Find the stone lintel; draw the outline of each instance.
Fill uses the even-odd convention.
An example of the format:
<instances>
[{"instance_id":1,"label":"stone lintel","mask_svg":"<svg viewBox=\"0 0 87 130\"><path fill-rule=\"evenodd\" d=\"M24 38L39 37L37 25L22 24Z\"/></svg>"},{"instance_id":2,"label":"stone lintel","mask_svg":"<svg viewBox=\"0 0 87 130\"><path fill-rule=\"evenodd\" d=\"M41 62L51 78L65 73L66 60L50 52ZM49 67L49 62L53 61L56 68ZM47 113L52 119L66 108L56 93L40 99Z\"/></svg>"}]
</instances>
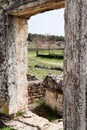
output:
<instances>
[{"instance_id":1,"label":"stone lintel","mask_svg":"<svg viewBox=\"0 0 87 130\"><path fill-rule=\"evenodd\" d=\"M50 2L48 1L44 2L36 1L26 4L20 6L9 10L8 12L10 15L19 16L17 17L27 18L31 17L31 16L36 14L45 12L46 11L57 9L64 8L65 6L65 0L60 0L62 1L58 0L54 0L56 1L51 0Z\"/></svg>"}]
</instances>

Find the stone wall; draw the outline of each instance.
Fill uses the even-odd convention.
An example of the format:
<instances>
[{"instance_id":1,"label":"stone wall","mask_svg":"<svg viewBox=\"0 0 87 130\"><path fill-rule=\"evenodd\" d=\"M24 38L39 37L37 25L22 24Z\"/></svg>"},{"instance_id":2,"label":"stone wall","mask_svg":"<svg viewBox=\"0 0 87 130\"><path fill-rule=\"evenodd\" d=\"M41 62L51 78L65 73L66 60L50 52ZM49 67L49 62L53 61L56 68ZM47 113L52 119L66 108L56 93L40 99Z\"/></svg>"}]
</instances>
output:
<instances>
[{"instance_id":1,"label":"stone wall","mask_svg":"<svg viewBox=\"0 0 87 130\"><path fill-rule=\"evenodd\" d=\"M43 82L43 84L45 88L45 101L46 105L50 106L53 110L57 110L59 112L57 113L61 115L63 111L63 74L60 75L50 75L46 76Z\"/></svg>"},{"instance_id":2,"label":"stone wall","mask_svg":"<svg viewBox=\"0 0 87 130\"><path fill-rule=\"evenodd\" d=\"M63 113L63 94L57 93L59 92L54 92L50 91L47 89L46 88L45 95L45 101L46 105L50 107L51 109L56 110L57 110L58 114L58 115L62 115Z\"/></svg>"},{"instance_id":3,"label":"stone wall","mask_svg":"<svg viewBox=\"0 0 87 130\"><path fill-rule=\"evenodd\" d=\"M34 103L40 99L43 98L45 101L46 105L47 105L54 110L57 110L58 112L58 114L62 115L63 109L63 89L62 91L63 87L63 74L59 75L47 75L44 79L43 81L36 80L34 81L28 81L28 105Z\"/></svg>"},{"instance_id":4,"label":"stone wall","mask_svg":"<svg viewBox=\"0 0 87 130\"><path fill-rule=\"evenodd\" d=\"M43 82L38 80L36 81L29 81L28 84L28 105L37 101L41 98L43 98L45 93L45 89L43 85Z\"/></svg>"}]
</instances>

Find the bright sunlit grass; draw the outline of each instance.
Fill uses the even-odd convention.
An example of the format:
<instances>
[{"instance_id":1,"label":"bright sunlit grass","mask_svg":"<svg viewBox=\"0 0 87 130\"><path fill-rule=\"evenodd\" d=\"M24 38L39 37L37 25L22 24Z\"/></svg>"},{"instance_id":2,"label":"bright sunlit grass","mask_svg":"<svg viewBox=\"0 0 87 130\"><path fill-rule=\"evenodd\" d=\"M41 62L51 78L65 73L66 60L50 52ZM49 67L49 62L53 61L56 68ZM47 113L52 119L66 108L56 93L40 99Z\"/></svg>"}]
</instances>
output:
<instances>
[{"instance_id":1,"label":"bright sunlit grass","mask_svg":"<svg viewBox=\"0 0 87 130\"><path fill-rule=\"evenodd\" d=\"M40 79L44 78L46 75L51 74L56 74L57 75L61 73L61 71L56 70L52 70L49 68L54 67L59 67L63 68L63 59L58 59L60 60L53 58L52 59L48 58L36 57L36 52L34 51L28 51L28 67L29 65L28 73L32 75L34 75ZM37 65L43 66L48 68L49 69L39 68L35 68L36 64ZM60 51L56 53L63 54L63 50L58 50L56 51ZM46 55L47 51L47 49L45 52Z\"/></svg>"}]
</instances>

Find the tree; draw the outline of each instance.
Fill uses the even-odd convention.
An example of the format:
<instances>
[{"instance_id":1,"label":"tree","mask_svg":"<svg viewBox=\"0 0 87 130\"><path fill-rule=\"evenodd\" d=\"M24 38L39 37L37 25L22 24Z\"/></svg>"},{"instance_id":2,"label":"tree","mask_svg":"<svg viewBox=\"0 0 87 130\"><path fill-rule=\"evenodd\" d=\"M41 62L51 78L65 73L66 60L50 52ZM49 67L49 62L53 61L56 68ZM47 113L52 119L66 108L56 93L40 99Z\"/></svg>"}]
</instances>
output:
<instances>
[{"instance_id":1,"label":"tree","mask_svg":"<svg viewBox=\"0 0 87 130\"><path fill-rule=\"evenodd\" d=\"M32 34L30 33L29 32L27 40L30 42L32 42Z\"/></svg>"},{"instance_id":2,"label":"tree","mask_svg":"<svg viewBox=\"0 0 87 130\"><path fill-rule=\"evenodd\" d=\"M46 37L46 41L48 44L49 56L51 53L51 47L55 41L55 36L53 36L49 35L51 36L47 35Z\"/></svg>"},{"instance_id":3,"label":"tree","mask_svg":"<svg viewBox=\"0 0 87 130\"><path fill-rule=\"evenodd\" d=\"M36 56L38 56L39 48L40 48L42 44L41 45L42 39L40 35L37 35L33 37L33 41L36 47Z\"/></svg>"}]
</instances>

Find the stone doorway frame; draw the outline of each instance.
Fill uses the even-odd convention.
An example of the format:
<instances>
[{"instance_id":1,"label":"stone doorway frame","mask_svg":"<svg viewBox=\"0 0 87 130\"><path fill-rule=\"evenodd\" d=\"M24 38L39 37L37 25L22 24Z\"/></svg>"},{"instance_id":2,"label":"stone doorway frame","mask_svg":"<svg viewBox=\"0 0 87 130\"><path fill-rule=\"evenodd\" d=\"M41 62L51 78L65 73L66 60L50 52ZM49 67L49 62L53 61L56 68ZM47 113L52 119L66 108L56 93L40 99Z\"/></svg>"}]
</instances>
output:
<instances>
[{"instance_id":1,"label":"stone doorway frame","mask_svg":"<svg viewBox=\"0 0 87 130\"><path fill-rule=\"evenodd\" d=\"M64 130L87 130L87 0L32 0L13 0L15 1L10 0L4 1L6 0L0 0L0 55L0 108L0 112L7 114L12 114L26 107L27 109L27 81L26 77L27 67L26 63L27 63L26 55L27 47L25 47L26 35L26 31L24 31L27 27L27 18L36 13L43 12L48 10L55 9L63 7L65 2L65 44L64 65L64 117L63 115L64 121ZM25 35L25 40L23 39L22 35ZM20 52L24 50L24 53L20 53ZM24 66L26 66L25 68L24 70Z\"/></svg>"},{"instance_id":2,"label":"stone doorway frame","mask_svg":"<svg viewBox=\"0 0 87 130\"><path fill-rule=\"evenodd\" d=\"M32 16L36 14L51 10L63 8L65 4L64 0L60 1L44 1L45 0L37 1L33 1L31 0L31 2L27 2L27 4L24 3L16 5L16 6L14 5L8 8L6 11L2 12L3 13L4 13L5 26L4 29L6 29L6 44L6 59L4 60L7 60L6 65L5 71L6 82L2 83L5 85L5 91L2 90L2 104L1 109L0 108L1 113L9 114L10 115L15 113L23 109L27 109L28 107L28 93L27 72L28 68L27 49L27 43L28 31L27 33L28 25L27 20ZM5 96L3 96L4 95L5 93ZM2 88L3 90L3 87ZM4 92L4 94L3 93Z\"/></svg>"}]
</instances>

